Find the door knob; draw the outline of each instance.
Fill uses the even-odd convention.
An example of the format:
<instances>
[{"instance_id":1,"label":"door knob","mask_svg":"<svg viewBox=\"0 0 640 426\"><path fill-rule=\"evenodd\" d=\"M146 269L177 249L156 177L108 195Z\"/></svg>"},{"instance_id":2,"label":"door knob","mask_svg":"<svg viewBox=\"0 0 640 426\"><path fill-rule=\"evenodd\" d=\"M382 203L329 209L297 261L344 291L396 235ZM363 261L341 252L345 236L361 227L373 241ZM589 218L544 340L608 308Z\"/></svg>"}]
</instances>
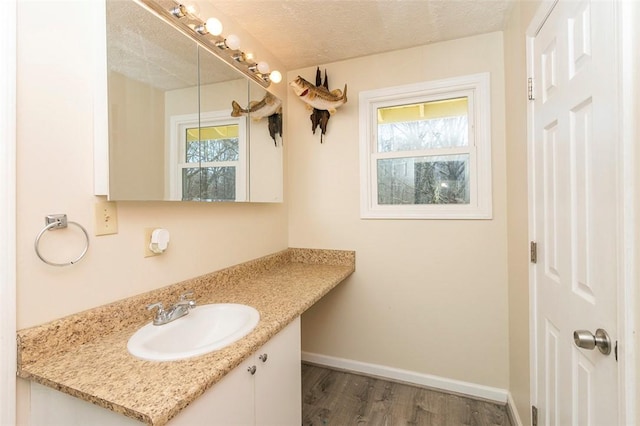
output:
<instances>
[{"instance_id":1,"label":"door knob","mask_svg":"<svg viewBox=\"0 0 640 426\"><path fill-rule=\"evenodd\" d=\"M573 332L575 345L581 348L592 350L597 347L602 354L607 355L611 354L611 341L607 332L603 329L597 329L595 335L587 330L577 330Z\"/></svg>"}]
</instances>

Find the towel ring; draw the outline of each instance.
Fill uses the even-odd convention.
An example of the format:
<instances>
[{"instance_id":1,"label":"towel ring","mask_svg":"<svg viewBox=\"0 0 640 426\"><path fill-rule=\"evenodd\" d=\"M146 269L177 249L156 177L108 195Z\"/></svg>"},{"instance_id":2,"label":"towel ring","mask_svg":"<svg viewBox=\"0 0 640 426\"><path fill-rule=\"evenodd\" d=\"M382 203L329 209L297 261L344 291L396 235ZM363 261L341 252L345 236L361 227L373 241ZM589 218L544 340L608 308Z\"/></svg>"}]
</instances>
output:
<instances>
[{"instance_id":1,"label":"towel ring","mask_svg":"<svg viewBox=\"0 0 640 426\"><path fill-rule=\"evenodd\" d=\"M67 266L72 265L80 261L84 257L88 250L89 244L89 236L85 228L78 223L72 221L68 221L66 214L56 214L52 215L46 215L45 220L46 226L40 231L35 240L35 250L38 257L45 263L52 266ZM84 233L86 240L86 244L81 254L76 259L66 263L57 263L49 261L43 257L39 250L40 239L45 232L49 230L55 230L67 228L68 223L77 226Z\"/></svg>"}]
</instances>

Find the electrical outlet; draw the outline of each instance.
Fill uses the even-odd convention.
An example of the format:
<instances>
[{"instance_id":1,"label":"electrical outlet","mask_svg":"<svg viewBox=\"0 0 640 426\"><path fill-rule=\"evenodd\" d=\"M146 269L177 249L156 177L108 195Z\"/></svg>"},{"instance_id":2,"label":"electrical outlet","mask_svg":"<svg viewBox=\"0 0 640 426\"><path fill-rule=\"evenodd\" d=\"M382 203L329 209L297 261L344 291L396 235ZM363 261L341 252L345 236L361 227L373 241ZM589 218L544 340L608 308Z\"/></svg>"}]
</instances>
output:
<instances>
[{"instance_id":1,"label":"electrical outlet","mask_svg":"<svg viewBox=\"0 0 640 426\"><path fill-rule=\"evenodd\" d=\"M152 227L150 228L145 228L144 231L144 255L145 259L147 257L157 256L161 253L154 253L154 252L150 250L149 246L151 241L151 237L153 230L157 229L157 227Z\"/></svg>"},{"instance_id":2,"label":"electrical outlet","mask_svg":"<svg viewBox=\"0 0 640 426\"><path fill-rule=\"evenodd\" d=\"M104 201L96 203L95 207L95 236L114 234L118 234L117 206L115 202Z\"/></svg>"}]
</instances>

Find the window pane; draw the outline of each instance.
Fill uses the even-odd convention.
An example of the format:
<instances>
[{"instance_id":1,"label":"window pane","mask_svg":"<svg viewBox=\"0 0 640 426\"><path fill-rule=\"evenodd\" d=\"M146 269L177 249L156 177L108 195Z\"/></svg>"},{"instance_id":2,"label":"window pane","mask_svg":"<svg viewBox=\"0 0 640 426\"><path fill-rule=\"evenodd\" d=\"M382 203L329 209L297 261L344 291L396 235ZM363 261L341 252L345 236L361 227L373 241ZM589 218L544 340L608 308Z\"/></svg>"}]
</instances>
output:
<instances>
[{"instance_id":1,"label":"window pane","mask_svg":"<svg viewBox=\"0 0 640 426\"><path fill-rule=\"evenodd\" d=\"M465 97L436 101L381 108L377 109L378 125L378 135L377 148L378 152L392 152L469 146L468 131L468 99Z\"/></svg>"},{"instance_id":2,"label":"window pane","mask_svg":"<svg viewBox=\"0 0 640 426\"><path fill-rule=\"evenodd\" d=\"M228 161L239 161L239 139L234 139L202 140L203 153L202 154L203 162Z\"/></svg>"},{"instance_id":3,"label":"window pane","mask_svg":"<svg viewBox=\"0 0 640 426\"><path fill-rule=\"evenodd\" d=\"M201 169L202 173L202 186L201 197L205 200L228 201L234 201L236 198L236 168L232 166L230 167L206 167Z\"/></svg>"},{"instance_id":4,"label":"window pane","mask_svg":"<svg viewBox=\"0 0 640 426\"><path fill-rule=\"evenodd\" d=\"M417 157L377 160L378 186L378 204L469 204L470 200L469 179L469 154L461 155Z\"/></svg>"},{"instance_id":5,"label":"window pane","mask_svg":"<svg viewBox=\"0 0 640 426\"><path fill-rule=\"evenodd\" d=\"M200 199L200 169L196 167L186 168L182 169L182 201L195 201Z\"/></svg>"},{"instance_id":6,"label":"window pane","mask_svg":"<svg viewBox=\"0 0 640 426\"><path fill-rule=\"evenodd\" d=\"M239 157L239 139L238 135L239 125L220 125L199 128L190 128L186 129L186 140L185 161L188 163L193 163L223 161L238 161Z\"/></svg>"},{"instance_id":7,"label":"window pane","mask_svg":"<svg viewBox=\"0 0 640 426\"><path fill-rule=\"evenodd\" d=\"M185 163L200 163L200 144L197 140L195 141L188 141L186 145L185 154Z\"/></svg>"}]
</instances>

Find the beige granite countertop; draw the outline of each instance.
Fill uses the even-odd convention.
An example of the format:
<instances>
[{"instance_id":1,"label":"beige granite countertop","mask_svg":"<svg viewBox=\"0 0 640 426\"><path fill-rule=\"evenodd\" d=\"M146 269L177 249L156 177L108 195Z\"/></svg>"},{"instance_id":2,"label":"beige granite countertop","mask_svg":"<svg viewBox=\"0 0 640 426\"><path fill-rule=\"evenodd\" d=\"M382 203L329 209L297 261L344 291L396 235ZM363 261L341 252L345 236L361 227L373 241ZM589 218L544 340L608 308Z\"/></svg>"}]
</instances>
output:
<instances>
[{"instance_id":1,"label":"beige granite countertop","mask_svg":"<svg viewBox=\"0 0 640 426\"><path fill-rule=\"evenodd\" d=\"M60 319L46 324L18 331L18 375L151 425L163 425L258 349L272 337L352 273L355 269L355 253L351 251L300 249L293 248L271 255ZM260 322L249 335L224 349L189 359L167 362L144 361L131 356L126 349L127 341L136 330L150 321L151 315L145 306L158 300L168 306L187 290L193 290L198 304L219 303L240 303L254 306L260 313Z\"/></svg>"}]
</instances>

